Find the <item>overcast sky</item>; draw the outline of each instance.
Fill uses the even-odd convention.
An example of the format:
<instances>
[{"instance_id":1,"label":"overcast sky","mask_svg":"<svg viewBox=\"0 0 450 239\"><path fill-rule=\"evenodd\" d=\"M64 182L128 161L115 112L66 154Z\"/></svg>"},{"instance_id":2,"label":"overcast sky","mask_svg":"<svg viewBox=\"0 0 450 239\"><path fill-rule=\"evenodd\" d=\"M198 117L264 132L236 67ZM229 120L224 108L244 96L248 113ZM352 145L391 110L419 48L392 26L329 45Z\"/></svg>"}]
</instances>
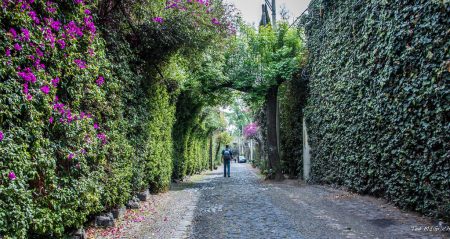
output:
<instances>
[{"instance_id":1,"label":"overcast sky","mask_svg":"<svg viewBox=\"0 0 450 239\"><path fill-rule=\"evenodd\" d=\"M264 0L226 0L227 2L232 3L241 11L243 19L248 23L253 24L253 23L258 24L261 18L262 10L261 6ZM310 0L276 0L277 20L281 19L280 18L281 6L285 5L289 12L291 17L289 22L291 22L305 10L309 4ZM269 9L270 16L271 14Z\"/></svg>"}]
</instances>

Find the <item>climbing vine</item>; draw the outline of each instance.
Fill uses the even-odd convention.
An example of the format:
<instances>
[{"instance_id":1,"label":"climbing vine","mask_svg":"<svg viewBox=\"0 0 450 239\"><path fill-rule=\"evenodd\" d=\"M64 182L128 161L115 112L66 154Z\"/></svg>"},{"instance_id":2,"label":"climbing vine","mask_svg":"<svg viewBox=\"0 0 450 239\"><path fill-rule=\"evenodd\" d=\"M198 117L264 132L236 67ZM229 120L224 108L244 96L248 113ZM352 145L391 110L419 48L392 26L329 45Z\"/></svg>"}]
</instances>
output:
<instances>
[{"instance_id":1,"label":"climbing vine","mask_svg":"<svg viewBox=\"0 0 450 239\"><path fill-rule=\"evenodd\" d=\"M311 3L308 13L302 21L308 40L310 81L308 102L305 111L313 153L312 164L312 176L315 181L341 184L357 192L383 196L401 207L448 219L450 214L450 184L449 135L450 125L448 118L450 107L448 99L449 92L450 64L449 40L450 6L444 1L356 1L350 0L342 2L316 0Z\"/></svg>"}]
</instances>

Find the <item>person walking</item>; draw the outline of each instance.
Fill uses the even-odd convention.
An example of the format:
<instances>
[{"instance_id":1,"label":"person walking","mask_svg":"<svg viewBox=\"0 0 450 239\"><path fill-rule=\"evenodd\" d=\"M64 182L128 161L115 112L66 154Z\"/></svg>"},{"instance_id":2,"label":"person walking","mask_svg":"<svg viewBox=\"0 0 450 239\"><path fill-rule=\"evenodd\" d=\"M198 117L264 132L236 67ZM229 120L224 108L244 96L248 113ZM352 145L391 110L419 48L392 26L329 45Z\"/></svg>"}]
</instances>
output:
<instances>
[{"instance_id":1,"label":"person walking","mask_svg":"<svg viewBox=\"0 0 450 239\"><path fill-rule=\"evenodd\" d=\"M222 160L224 164L224 177L228 176L229 178L230 176L230 163L232 159L233 156L232 151L229 147L229 145L226 145L226 147L222 152Z\"/></svg>"}]
</instances>

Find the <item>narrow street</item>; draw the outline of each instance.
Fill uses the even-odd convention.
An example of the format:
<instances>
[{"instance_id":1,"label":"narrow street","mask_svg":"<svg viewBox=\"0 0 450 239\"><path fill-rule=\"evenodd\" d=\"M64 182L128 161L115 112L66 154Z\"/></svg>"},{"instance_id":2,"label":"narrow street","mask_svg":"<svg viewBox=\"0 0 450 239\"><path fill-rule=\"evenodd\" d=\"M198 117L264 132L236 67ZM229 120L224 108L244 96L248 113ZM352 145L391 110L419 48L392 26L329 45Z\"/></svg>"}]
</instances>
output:
<instances>
[{"instance_id":1,"label":"narrow street","mask_svg":"<svg viewBox=\"0 0 450 239\"><path fill-rule=\"evenodd\" d=\"M354 194L324 186L299 184L297 180L289 180L279 183L264 181L258 171L247 164L232 163L231 178L224 178L221 166L218 170L191 177L187 182L175 184L168 193L153 195L150 200L144 203L142 209L133 211L127 222L119 222L116 228L89 233L97 238L449 238L448 234L424 231L425 227L435 226L430 220L408 212L403 212L379 199Z\"/></svg>"}]
</instances>

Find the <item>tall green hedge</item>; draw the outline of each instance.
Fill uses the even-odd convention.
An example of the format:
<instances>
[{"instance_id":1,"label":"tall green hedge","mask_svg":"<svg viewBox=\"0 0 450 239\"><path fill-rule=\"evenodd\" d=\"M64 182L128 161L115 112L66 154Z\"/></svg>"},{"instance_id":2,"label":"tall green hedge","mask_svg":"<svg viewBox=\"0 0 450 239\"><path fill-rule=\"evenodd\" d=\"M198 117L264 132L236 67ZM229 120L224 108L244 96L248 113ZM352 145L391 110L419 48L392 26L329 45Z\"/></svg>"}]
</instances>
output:
<instances>
[{"instance_id":1,"label":"tall green hedge","mask_svg":"<svg viewBox=\"0 0 450 239\"><path fill-rule=\"evenodd\" d=\"M172 173L172 156L173 152L172 131L175 120L175 105L170 101L170 97L165 86L158 84L152 86L149 91L148 102L150 109L150 120L148 121L149 135L149 141L147 145L149 154L147 155L148 159L146 161L146 181L150 183L150 187L153 192L167 191L170 185Z\"/></svg>"},{"instance_id":2,"label":"tall green hedge","mask_svg":"<svg viewBox=\"0 0 450 239\"><path fill-rule=\"evenodd\" d=\"M450 123L448 119L450 106L449 102L450 56L449 48L450 4L445 1L405 1L401 0L385 1L359 1L355 0L337 1L313 0L310 5L308 13L301 21L306 33L309 52L310 93L305 113L308 124L313 155L312 160L312 178L317 181L344 185L357 192L383 196L401 207L448 219L450 214Z\"/></svg>"},{"instance_id":3,"label":"tall green hedge","mask_svg":"<svg viewBox=\"0 0 450 239\"><path fill-rule=\"evenodd\" d=\"M185 177L202 171L209 167L209 137L212 132L205 121L209 113L202 110L206 103L197 98L194 92L188 90L186 91L182 91L178 98L176 105L176 122L172 133L174 142L173 161L174 166L172 178L176 179L182 179Z\"/></svg>"}]
</instances>

